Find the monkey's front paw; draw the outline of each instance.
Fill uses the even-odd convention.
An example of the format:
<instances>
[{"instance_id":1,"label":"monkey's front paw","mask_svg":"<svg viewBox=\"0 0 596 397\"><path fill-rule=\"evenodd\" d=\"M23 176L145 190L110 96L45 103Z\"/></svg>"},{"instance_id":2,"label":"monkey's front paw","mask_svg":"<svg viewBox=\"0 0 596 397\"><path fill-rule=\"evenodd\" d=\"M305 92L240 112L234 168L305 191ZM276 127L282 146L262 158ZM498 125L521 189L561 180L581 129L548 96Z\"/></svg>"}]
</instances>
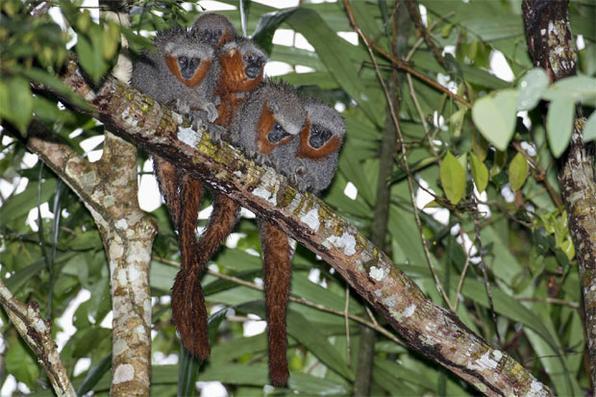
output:
<instances>
[{"instance_id":1,"label":"monkey's front paw","mask_svg":"<svg viewBox=\"0 0 596 397\"><path fill-rule=\"evenodd\" d=\"M213 123L219 116L216 105L213 103L208 103L204 106L203 110L207 113L207 120L211 123Z\"/></svg>"},{"instance_id":2,"label":"monkey's front paw","mask_svg":"<svg viewBox=\"0 0 596 397\"><path fill-rule=\"evenodd\" d=\"M208 129L209 132L211 137L211 140L216 143L221 143L224 139L227 133L226 129L220 126L213 124L209 124Z\"/></svg>"},{"instance_id":3,"label":"monkey's front paw","mask_svg":"<svg viewBox=\"0 0 596 397\"><path fill-rule=\"evenodd\" d=\"M191 111L190 105L185 101L180 99L176 99L175 106L175 108L178 113L185 114L189 114Z\"/></svg>"}]
</instances>

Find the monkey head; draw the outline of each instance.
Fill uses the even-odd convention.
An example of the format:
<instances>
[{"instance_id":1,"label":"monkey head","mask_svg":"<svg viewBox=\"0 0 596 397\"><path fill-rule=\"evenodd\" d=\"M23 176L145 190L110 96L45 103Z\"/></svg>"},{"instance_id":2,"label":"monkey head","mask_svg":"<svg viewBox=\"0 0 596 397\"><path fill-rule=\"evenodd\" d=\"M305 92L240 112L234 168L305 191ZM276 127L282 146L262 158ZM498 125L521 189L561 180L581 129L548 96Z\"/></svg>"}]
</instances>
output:
<instances>
[{"instance_id":1,"label":"monkey head","mask_svg":"<svg viewBox=\"0 0 596 397\"><path fill-rule=\"evenodd\" d=\"M272 164L273 156L275 150L293 141L298 135L303 127L306 118L306 114L301 101L294 89L288 85L269 81L251 93L239 111L234 117L231 130L233 141L238 143L245 153L261 162Z\"/></svg>"},{"instance_id":2,"label":"monkey head","mask_svg":"<svg viewBox=\"0 0 596 397\"><path fill-rule=\"evenodd\" d=\"M190 88L196 87L204 81L208 72L212 70L212 66L215 60L215 51L207 43L203 41L193 32L176 29L175 32L168 32L158 35L155 43L162 54L166 65L172 75L181 83Z\"/></svg>"},{"instance_id":3,"label":"monkey head","mask_svg":"<svg viewBox=\"0 0 596 397\"><path fill-rule=\"evenodd\" d=\"M225 16L214 13L202 13L194 23L191 29L196 32L201 38L204 41L214 48L219 48L236 37L237 34L232 24Z\"/></svg>"},{"instance_id":4,"label":"monkey head","mask_svg":"<svg viewBox=\"0 0 596 397\"><path fill-rule=\"evenodd\" d=\"M160 103L167 105L173 105L179 113L193 113L194 118L212 121L218 117L214 94L219 72L219 68L214 49L199 38L195 32L179 28L158 33L154 42L155 48L143 53L133 66L132 86L152 97Z\"/></svg>"},{"instance_id":5,"label":"monkey head","mask_svg":"<svg viewBox=\"0 0 596 397\"><path fill-rule=\"evenodd\" d=\"M307 114L305 126L301 131L296 146L295 158L291 163L294 167L288 167L289 179L302 191L308 190L316 194L328 187L336 172L338 156L345 134L345 126L342 116L334 109L313 99L307 99L304 106Z\"/></svg>"},{"instance_id":6,"label":"monkey head","mask_svg":"<svg viewBox=\"0 0 596 397\"><path fill-rule=\"evenodd\" d=\"M267 56L252 40L244 38L239 38L224 45L220 52L219 61L221 70L220 79L221 89L230 93L251 91L257 88L259 84L263 81L264 67L267 60Z\"/></svg>"}]
</instances>

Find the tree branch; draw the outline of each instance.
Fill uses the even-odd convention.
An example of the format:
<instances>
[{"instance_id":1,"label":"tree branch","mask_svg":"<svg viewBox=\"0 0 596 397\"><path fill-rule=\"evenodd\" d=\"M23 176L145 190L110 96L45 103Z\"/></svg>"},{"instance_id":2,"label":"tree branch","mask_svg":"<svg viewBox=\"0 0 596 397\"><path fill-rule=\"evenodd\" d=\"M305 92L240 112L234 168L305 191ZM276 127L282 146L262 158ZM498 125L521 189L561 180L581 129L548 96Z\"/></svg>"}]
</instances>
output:
<instances>
[{"instance_id":1,"label":"tree branch","mask_svg":"<svg viewBox=\"0 0 596 397\"><path fill-rule=\"evenodd\" d=\"M592 388L596 387L596 187L594 171L594 150L583 143L582 135L585 119L577 118L569 147L559 162L558 176L563 200L568 212L569 226L576 252L576 257L578 261L584 300L585 324L591 368ZM568 15L568 1L524 0L522 4L523 16L529 53L535 65L544 68L552 81L576 74L577 55L574 46ZM546 115L545 107L542 115Z\"/></svg>"},{"instance_id":2,"label":"tree branch","mask_svg":"<svg viewBox=\"0 0 596 397\"><path fill-rule=\"evenodd\" d=\"M66 370L63 365L56 346L52 338L50 326L41 316L37 304L31 303L26 305L16 299L4 283L0 279L0 303L3 307L16 330L35 354L38 360L43 367L57 396L77 396L71 383Z\"/></svg>"},{"instance_id":3,"label":"tree branch","mask_svg":"<svg viewBox=\"0 0 596 397\"><path fill-rule=\"evenodd\" d=\"M312 194L297 192L284 178L268 167L259 166L248 160L237 150L227 145L219 146L214 144L207 133L189 128L189 123L180 116L162 107L151 99L109 77L96 92L88 86L75 65L71 63L62 80L90 103L95 116L113 132L152 153L163 157L259 215L278 224L284 231L315 253L319 255L339 272L349 284L381 314L411 348L440 364L488 395L519 395L530 393L535 396L550 396L550 390L536 379L517 362L501 351L492 349L485 341L473 333L451 312L432 303L412 281L354 227Z\"/></svg>"}]
</instances>

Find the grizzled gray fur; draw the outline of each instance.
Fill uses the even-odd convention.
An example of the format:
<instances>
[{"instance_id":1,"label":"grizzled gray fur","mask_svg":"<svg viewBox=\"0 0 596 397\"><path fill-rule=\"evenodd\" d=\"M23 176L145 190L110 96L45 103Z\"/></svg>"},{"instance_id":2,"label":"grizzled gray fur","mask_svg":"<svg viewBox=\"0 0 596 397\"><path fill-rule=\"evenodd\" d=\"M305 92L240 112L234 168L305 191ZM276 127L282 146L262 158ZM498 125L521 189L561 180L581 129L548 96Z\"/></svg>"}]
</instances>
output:
<instances>
[{"instance_id":1,"label":"grizzled gray fur","mask_svg":"<svg viewBox=\"0 0 596 397\"><path fill-rule=\"evenodd\" d=\"M274 165L274 159L278 149L287 147L289 143L277 144L281 140L290 137L292 142L296 140L305 122L306 114L301 101L294 89L290 85L269 81L252 93L234 117L230 128L231 138L231 143L239 147L250 157L263 164ZM261 115L265 110L265 104L271 111L276 122L267 134L267 139L269 143L276 146L270 154L261 153L258 148L257 139L257 129ZM280 172L284 170L277 168Z\"/></svg>"},{"instance_id":2,"label":"grizzled gray fur","mask_svg":"<svg viewBox=\"0 0 596 397\"><path fill-rule=\"evenodd\" d=\"M161 104L174 106L178 112L201 116L211 122L218 116L214 98L214 90L216 86L218 74L218 66L215 51L210 45L203 41L196 32L178 28L159 33L154 41L155 47L143 53L133 66L132 86L147 95L151 96ZM172 73L166 62L166 57L173 57L176 61L183 79L189 79L196 70L207 62L211 64L207 73L200 83L192 87L186 85Z\"/></svg>"}]
</instances>

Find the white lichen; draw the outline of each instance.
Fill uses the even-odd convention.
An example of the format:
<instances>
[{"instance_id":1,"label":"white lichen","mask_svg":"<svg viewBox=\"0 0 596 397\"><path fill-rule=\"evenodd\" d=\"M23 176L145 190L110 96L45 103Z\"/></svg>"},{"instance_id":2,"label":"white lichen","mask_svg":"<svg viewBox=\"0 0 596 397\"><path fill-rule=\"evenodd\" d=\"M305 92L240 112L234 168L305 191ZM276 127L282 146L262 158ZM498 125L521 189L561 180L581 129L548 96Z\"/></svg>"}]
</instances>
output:
<instances>
[{"instance_id":1,"label":"white lichen","mask_svg":"<svg viewBox=\"0 0 596 397\"><path fill-rule=\"evenodd\" d=\"M276 196L265 187L261 186L259 186L253 190L252 193L254 196L259 197L265 200L273 205L277 204Z\"/></svg>"},{"instance_id":2,"label":"white lichen","mask_svg":"<svg viewBox=\"0 0 596 397\"><path fill-rule=\"evenodd\" d=\"M305 223L309 228L315 232L318 231L320 224L318 212L317 208L313 208L305 214L300 218L301 222Z\"/></svg>"},{"instance_id":3,"label":"white lichen","mask_svg":"<svg viewBox=\"0 0 596 397\"><path fill-rule=\"evenodd\" d=\"M194 148L200 140L201 134L191 128L187 128L179 127L177 134L177 139L185 144Z\"/></svg>"},{"instance_id":4,"label":"white lichen","mask_svg":"<svg viewBox=\"0 0 596 397\"><path fill-rule=\"evenodd\" d=\"M403 318L407 318L413 315L415 311L417 306L414 304L412 304L405 308L402 314L403 316Z\"/></svg>"},{"instance_id":5,"label":"white lichen","mask_svg":"<svg viewBox=\"0 0 596 397\"><path fill-rule=\"evenodd\" d=\"M122 218L115 222L115 226L117 230L118 229L123 230L127 228L128 226L127 220L124 218Z\"/></svg>"},{"instance_id":6,"label":"white lichen","mask_svg":"<svg viewBox=\"0 0 596 397\"><path fill-rule=\"evenodd\" d=\"M382 281L386 276L389 272L388 270L380 267L372 266L369 270L369 277L375 281L378 282Z\"/></svg>"},{"instance_id":7,"label":"white lichen","mask_svg":"<svg viewBox=\"0 0 596 397\"><path fill-rule=\"evenodd\" d=\"M341 236L337 236L333 235L328 237L324 240L323 244L326 248L330 248L332 246L338 249L341 249L346 256L353 256L356 252L355 245L356 247L356 241L354 236L348 232L344 232Z\"/></svg>"},{"instance_id":8,"label":"white lichen","mask_svg":"<svg viewBox=\"0 0 596 397\"><path fill-rule=\"evenodd\" d=\"M114 372L112 384L119 384L125 382L130 381L134 379L134 367L129 364L120 364Z\"/></svg>"},{"instance_id":9,"label":"white lichen","mask_svg":"<svg viewBox=\"0 0 596 397\"><path fill-rule=\"evenodd\" d=\"M482 356L473 362L470 366L471 369L480 370L486 370L488 369L493 370L497 368L500 360L503 356L499 350L495 350L493 351L489 351L485 352Z\"/></svg>"},{"instance_id":10,"label":"white lichen","mask_svg":"<svg viewBox=\"0 0 596 397\"><path fill-rule=\"evenodd\" d=\"M549 394L542 383L536 380L533 380L531 384L530 389L526 395L526 397L544 397L549 395Z\"/></svg>"}]
</instances>

